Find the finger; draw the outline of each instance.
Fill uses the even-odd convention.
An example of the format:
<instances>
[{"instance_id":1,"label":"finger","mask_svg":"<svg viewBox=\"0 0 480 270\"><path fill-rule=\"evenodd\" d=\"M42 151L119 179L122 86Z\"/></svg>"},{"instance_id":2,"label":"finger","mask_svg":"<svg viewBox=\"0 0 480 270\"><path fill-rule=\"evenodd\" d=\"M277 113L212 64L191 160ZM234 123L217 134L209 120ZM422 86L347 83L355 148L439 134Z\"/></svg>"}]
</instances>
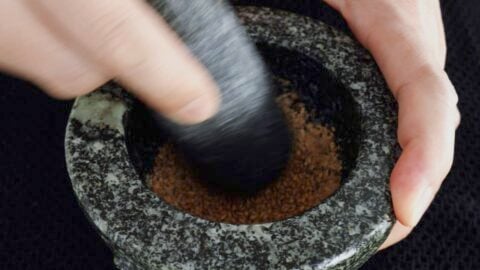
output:
<instances>
[{"instance_id":1,"label":"finger","mask_svg":"<svg viewBox=\"0 0 480 270\"><path fill-rule=\"evenodd\" d=\"M447 51L447 47L446 43L445 32L442 14L440 2L438 0L434 0L435 4L434 10L436 11L436 15L435 17L436 19L437 33L439 33L438 39L439 49L440 47L439 54L439 59L441 67L444 68L446 59Z\"/></svg>"},{"instance_id":2,"label":"finger","mask_svg":"<svg viewBox=\"0 0 480 270\"><path fill-rule=\"evenodd\" d=\"M397 221L394 225L391 232L385 241L378 250L382 250L387 248L393 245L406 238L411 232L413 228L411 227L406 226Z\"/></svg>"},{"instance_id":3,"label":"finger","mask_svg":"<svg viewBox=\"0 0 480 270\"><path fill-rule=\"evenodd\" d=\"M399 124L398 135L403 151L392 173L391 180L391 190L394 208L399 224L395 227L385 246L404 238L418 222L435 195L452 164L455 130L460 118L456 106L457 99L454 89L444 72L436 72L443 69L445 54L443 28L437 0L426 2L402 2L403 8L397 9L389 1L368 1L362 4L357 1L339 0L325 0L329 4L343 14L358 39L369 49L377 62L399 104ZM415 10L420 9L424 12L437 12L422 17L418 20L411 19L411 3L417 5ZM442 28L433 36L434 42L431 33L422 31L432 31L432 26ZM361 10L368 10L369 14L361 14ZM412 22L426 26L422 28ZM360 9L368 4L368 8ZM390 14L387 19L384 14Z\"/></svg>"},{"instance_id":4,"label":"finger","mask_svg":"<svg viewBox=\"0 0 480 270\"><path fill-rule=\"evenodd\" d=\"M94 64L85 60L52 35L47 28L42 25L24 5L23 1L0 1L0 56L0 69L22 77L35 83L51 95L60 98L70 98L84 94L109 80Z\"/></svg>"},{"instance_id":5,"label":"finger","mask_svg":"<svg viewBox=\"0 0 480 270\"><path fill-rule=\"evenodd\" d=\"M336 10L340 12L341 11L344 4L344 1L346 0L324 0L324 2L325 2L330 6Z\"/></svg>"},{"instance_id":6,"label":"finger","mask_svg":"<svg viewBox=\"0 0 480 270\"><path fill-rule=\"evenodd\" d=\"M417 29L421 34L422 37L427 37L424 42L429 45L428 47L432 53L433 58L437 61L436 65L441 69L443 69L445 64L446 50L446 46L440 4L439 0L428 0L424 1L418 1L417 8L422 14L419 19L419 25Z\"/></svg>"},{"instance_id":7,"label":"finger","mask_svg":"<svg viewBox=\"0 0 480 270\"><path fill-rule=\"evenodd\" d=\"M427 12L434 14L436 10L433 2L415 1L399 1L394 4L390 1L368 1L364 2L343 0L327 0L328 3L342 14L359 41L367 48L375 59L390 88L397 89L408 79L416 76L415 71L425 66L431 66L442 70L443 66L439 58L441 45L437 43L437 32L433 33L436 29L432 29L430 21L438 17ZM413 16L411 12L418 12L425 9L422 13L430 16ZM437 26L437 22L433 20L433 27ZM431 43L432 35L436 41Z\"/></svg>"},{"instance_id":8,"label":"finger","mask_svg":"<svg viewBox=\"0 0 480 270\"><path fill-rule=\"evenodd\" d=\"M397 219L405 226L414 227L420 219L433 199L441 184L451 167L453 158L455 134L456 128L459 122L459 114L456 106L457 100L456 93L447 76L444 72L438 73L426 71L413 79L411 83L405 84L402 88L395 92L399 107L399 115L398 138L403 151L391 175L391 190L394 208Z\"/></svg>"},{"instance_id":9,"label":"finger","mask_svg":"<svg viewBox=\"0 0 480 270\"><path fill-rule=\"evenodd\" d=\"M188 124L200 122L212 116L217 110L219 103L218 91L212 78L199 62L194 58L162 19L144 1L136 0L118 1L114 0L106 1L86 0L82 1L68 0L49 0L47 1L31 1L37 7L42 18L66 38L73 41L72 45L76 45L114 77L128 88L148 105L168 117L178 122Z\"/></svg>"}]
</instances>

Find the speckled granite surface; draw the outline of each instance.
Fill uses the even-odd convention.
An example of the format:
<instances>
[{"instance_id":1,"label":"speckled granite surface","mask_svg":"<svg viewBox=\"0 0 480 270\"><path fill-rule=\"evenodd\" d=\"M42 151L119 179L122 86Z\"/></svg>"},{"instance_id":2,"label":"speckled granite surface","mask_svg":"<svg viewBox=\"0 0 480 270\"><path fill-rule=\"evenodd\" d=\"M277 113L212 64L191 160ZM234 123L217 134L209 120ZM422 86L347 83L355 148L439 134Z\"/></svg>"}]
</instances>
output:
<instances>
[{"instance_id":1,"label":"speckled granite surface","mask_svg":"<svg viewBox=\"0 0 480 270\"><path fill-rule=\"evenodd\" d=\"M109 85L98 91L77 100L71 115L66 136L66 157L73 188L83 209L116 255L115 263L122 269L350 269L360 266L384 240L394 222L388 189L388 179L392 166L395 147L395 118L393 100L369 55L348 37L320 23L288 13L255 8L242 8L240 13L254 41L297 51L320 62L348 89L357 105L360 122L358 132L360 143L355 163L339 191L325 202L300 216L279 222L254 225L235 225L214 223L177 211L154 195L143 183L130 161L125 140L124 118L132 104L116 85Z\"/></svg>"}]
</instances>

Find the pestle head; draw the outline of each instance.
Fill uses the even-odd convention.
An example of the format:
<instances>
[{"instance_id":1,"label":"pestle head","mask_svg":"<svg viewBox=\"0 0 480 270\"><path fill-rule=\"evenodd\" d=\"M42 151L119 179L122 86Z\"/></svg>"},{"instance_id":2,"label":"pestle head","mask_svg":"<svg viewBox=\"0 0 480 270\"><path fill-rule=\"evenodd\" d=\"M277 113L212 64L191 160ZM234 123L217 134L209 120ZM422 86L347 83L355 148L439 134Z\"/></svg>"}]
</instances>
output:
<instances>
[{"instance_id":1,"label":"pestle head","mask_svg":"<svg viewBox=\"0 0 480 270\"><path fill-rule=\"evenodd\" d=\"M277 178L286 164L290 153L291 137L283 115L274 100L274 95L269 76L259 54L236 18L232 9L224 1L212 0L193 1L187 0L150 0L151 5L156 8L178 35L214 78L221 93L221 105L216 115L201 123L193 125L180 125L169 121L157 115L158 124L169 132L178 148L199 174L200 178L219 187L235 192L250 193L255 192Z\"/></svg>"},{"instance_id":2,"label":"pestle head","mask_svg":"<svg viewBox=\"0 0 480 270\"><path fill-rule=\"evenodd\" d=\"M244 107L217 114L214 118L198 125L178 128L177 126L168 124L170 132L177 133L174 137L174 142L185 158L194 168L201 179L216 187L232 192L246 194L253 194L277 178L288 161L290 150L291 135L285 124L283 114L274 103L265 101L252 101L252 103L259 102L263 104L250 115L246 111ZM156 118L165 126L164 119Z\"/></svg>"}]
</instances>

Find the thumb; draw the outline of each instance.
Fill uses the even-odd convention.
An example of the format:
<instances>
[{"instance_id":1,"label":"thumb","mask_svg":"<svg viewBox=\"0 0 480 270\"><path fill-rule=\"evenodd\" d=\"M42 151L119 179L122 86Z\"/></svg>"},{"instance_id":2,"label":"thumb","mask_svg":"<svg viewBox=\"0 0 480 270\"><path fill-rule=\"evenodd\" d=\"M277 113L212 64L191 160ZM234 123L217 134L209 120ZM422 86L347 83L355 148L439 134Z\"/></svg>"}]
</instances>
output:
<instances>
[{"instance_id":1,"label":"thumb","mask_svg":"<svg viewBox=\"0 0 480 270\"><path fill-rule=\"evenodd\" d=\"M82 51L111 76L125 86L148 106L174 121L183 124L192 124L204 121L217 112L219 104L219 92L214 81L206 70L190 53L187 48L165 22L146 2L133 0L119 1L98 1L94 0L76 1L51 0L49 1L35 1L38 12L49 26L65 39Z\"/></svg>"},{"instance_id":2,"label":"thumb","mask_svg":"<svg viewBox=\"0 0 480 270\"><path fill-rule=\"evenodd\" d=\"M456 104L457 98L454 89L445 73L420 72L420 75L397 92L397 97L399 104L399 142L404 150L391 175L391 191L395 213L398 220L389 236L380 249L385 248L394 244L405 238L417 224L434 197L452 164L455 135L455 130L459 123L460 117Z\"/></svg>"},{"instance_id":3,"label":"thumb","mask_svg":"<svg viewBox=\"0 0 480 270\"><path fill-rule=\"evenodd\" d=\"M391 189L393 202L396 215L399 221L410 228L416 225L431 202L451 167L453 159L455 135L455 131L459 123L460 116L457 107L457 97L454 89L445 73L425 72L420 75L400 89L396 93L399 106L399 115L398 138L403 151L392 173L391 180Z\"/></svg>"}]
</instances>

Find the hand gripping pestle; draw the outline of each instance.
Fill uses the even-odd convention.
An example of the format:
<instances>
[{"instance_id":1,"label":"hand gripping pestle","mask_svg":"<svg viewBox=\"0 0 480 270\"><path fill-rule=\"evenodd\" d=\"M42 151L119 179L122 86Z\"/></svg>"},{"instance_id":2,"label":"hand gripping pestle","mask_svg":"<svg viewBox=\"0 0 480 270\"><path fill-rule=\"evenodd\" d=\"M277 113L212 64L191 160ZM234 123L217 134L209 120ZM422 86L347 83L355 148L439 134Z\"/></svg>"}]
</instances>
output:
<instances>
[{"instance_id":1,"label":"hand gripping pestle","mask_svg":"<svg viewBox=\"0 0 480 270\"><path fill-rule=\"evenodd\" d=\"M275 98L269 76L262 60L237 19L232 9L224 0L149 0L150 4L158 10L161 15L187 46L191 52L206 68L217 84L221 94L221 105L216 115L202 123L191 125L182 125L174 123L156 114L157 123L171 135L176 146L187 160L195 169L201 179L221 188L238 193L254 193L278 177L287 162L290 153L291 137L283 114L275 102Z\"/></svg>"}]
</instances>

